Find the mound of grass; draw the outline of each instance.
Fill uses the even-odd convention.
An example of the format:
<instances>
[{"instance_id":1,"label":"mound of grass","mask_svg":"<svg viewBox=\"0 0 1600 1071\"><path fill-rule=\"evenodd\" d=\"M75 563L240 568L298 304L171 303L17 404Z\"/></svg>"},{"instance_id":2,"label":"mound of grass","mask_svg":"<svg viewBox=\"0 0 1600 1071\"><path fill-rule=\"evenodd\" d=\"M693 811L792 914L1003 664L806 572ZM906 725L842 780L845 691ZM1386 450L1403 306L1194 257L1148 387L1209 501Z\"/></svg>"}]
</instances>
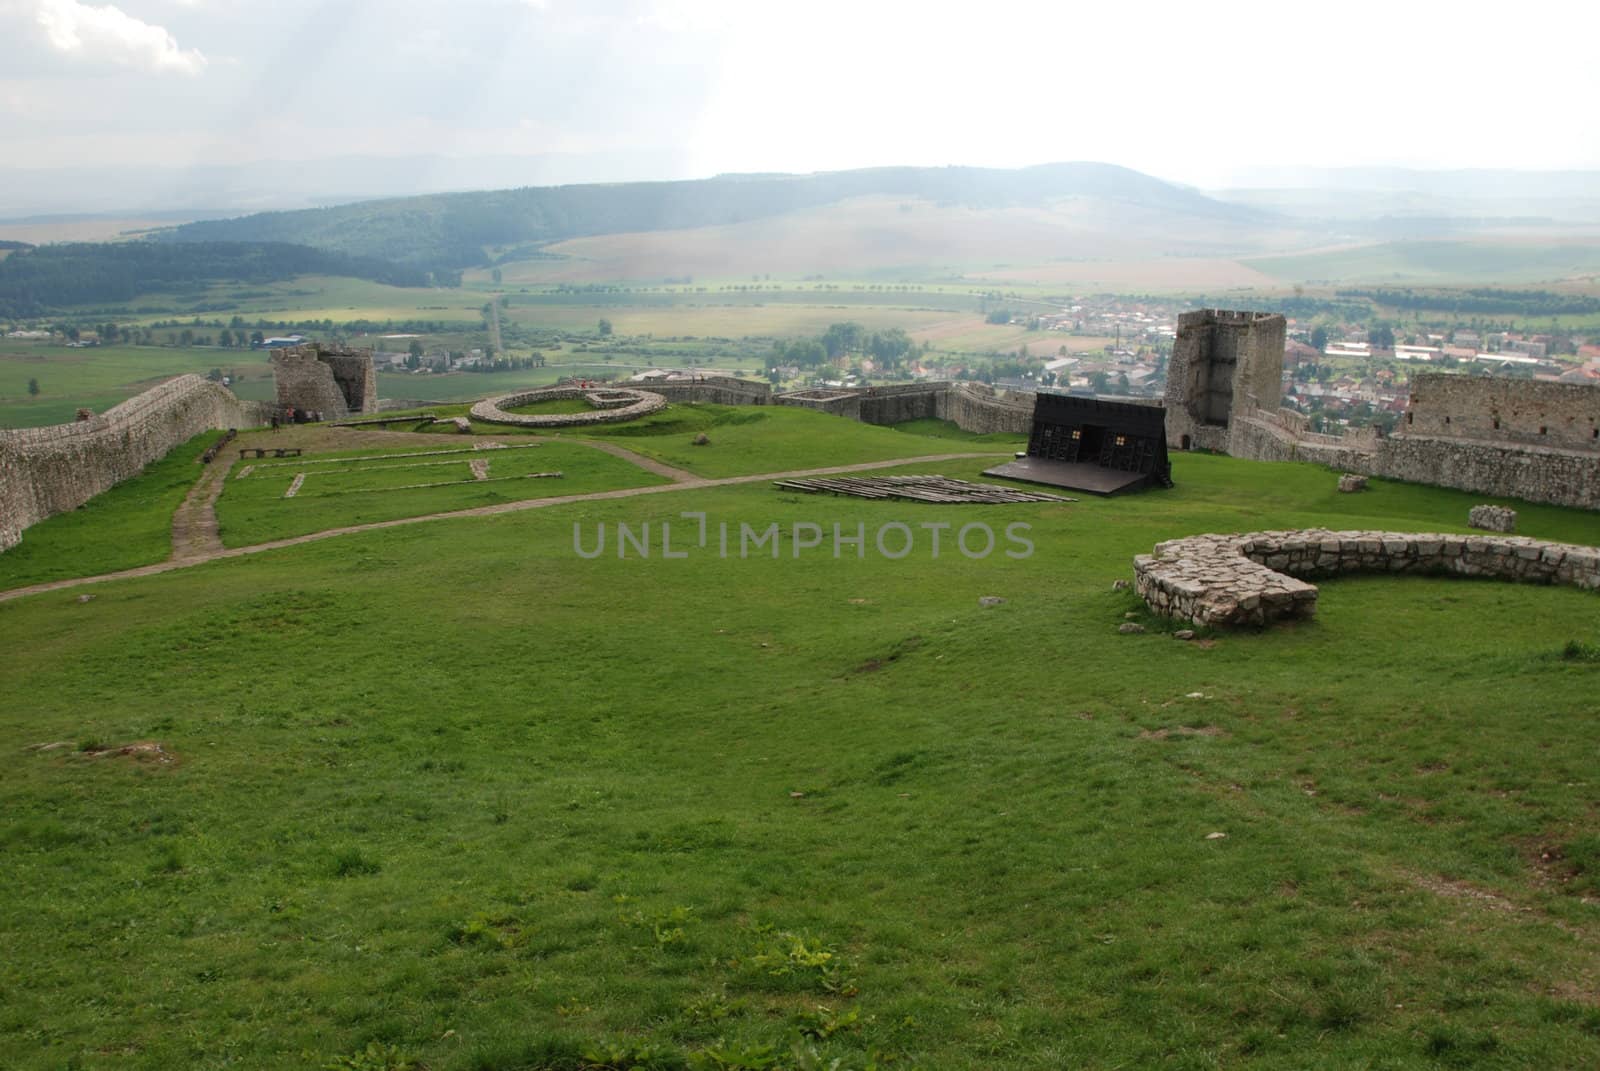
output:
<instances>
[{"instance_id":1,"label":"mound of grass","mask_svg":"<svg viewBox=\"0 0 1600 1071\"><path fill-rule=\"evenodd\" d=\"M173 449L166 457L150 465L138 475L93 498L78 509L46 519L24 531L22 543L0 554L0 589L132 568L165 560L171 553L172 516L203 471L196 460L221 432L206 432Z\"/></svg>"}]
</instances>

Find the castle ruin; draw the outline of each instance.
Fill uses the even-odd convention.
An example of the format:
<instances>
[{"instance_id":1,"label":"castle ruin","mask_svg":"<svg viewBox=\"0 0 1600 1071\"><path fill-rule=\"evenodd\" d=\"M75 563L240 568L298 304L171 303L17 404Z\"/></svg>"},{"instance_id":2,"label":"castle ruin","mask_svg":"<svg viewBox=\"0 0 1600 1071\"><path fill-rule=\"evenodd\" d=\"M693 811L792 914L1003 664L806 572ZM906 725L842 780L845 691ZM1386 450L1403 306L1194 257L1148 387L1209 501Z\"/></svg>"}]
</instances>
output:
<instances>
[{"instance_id":1,"label":"castle ruin","mask_svg":"<svg viewBox=\"0 0 1600 1071\"><path fill-rule=\"evenodd\" d=\"M317 343L306 344L272 350L271 357L278 406L306 413L318 413L319 419L334 420L378 412L378 394L371 350L354 350Z\"/></svg>"},{"instance_id":2,"label":"castle ruin","mask_svg":"<svg viewBox=\"0 0 1600 1071\"><path fill-rule=\"evenodd\" d=\"M1313 461L1346 472L1586 509L1600 509L1600 387L1437 373L1413 375L1409 406L1395 433L1381 437L1375 429L1354 429L1342 436L1313 433L1305 415L1280 407L1285 318L1267 313L1205 310L1182 315L1167 378L1166 411L1168 443L1179 449L1209 449L1249 459Z\"/></svg>"},{"instance_id":3,"label":"castle ruin","mask_svg":"<svg viewBox=\"0 0 1600 1071\"><path fill-rule=\"evenodd\" d=\"M1202 310L1181 314L1169 366L1165 398L1168 442L1182 449L1202 449L1237 454L1242 432L1233 415L1278 409L1281 398L1281 379L1287 320L1281 315L1262 312Z\"/></svg>"}]
</instances>

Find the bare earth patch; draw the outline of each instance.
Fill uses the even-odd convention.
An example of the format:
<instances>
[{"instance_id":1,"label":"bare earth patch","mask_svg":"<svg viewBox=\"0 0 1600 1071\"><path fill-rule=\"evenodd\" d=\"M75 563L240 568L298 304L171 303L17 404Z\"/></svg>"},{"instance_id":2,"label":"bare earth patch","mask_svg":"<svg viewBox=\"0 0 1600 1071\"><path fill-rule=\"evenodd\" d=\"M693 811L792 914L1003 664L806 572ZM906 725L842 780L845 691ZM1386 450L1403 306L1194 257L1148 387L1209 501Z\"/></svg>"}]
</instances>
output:
<instances>
[{"instance_id":1,"label":"bare earth patch","mask_svg":"<svg viewBox=\"0 0 1600 1071\"><path fill-rule=\"evenodd\" d=\"M1141 731L1138 738L1142 740L1163 740L1175 737L1191 737L1195 736L1218 737L1228 735L1220 727L1208 725L1198 727L1180 726Z\"/></svg>"},{"instance_id":2,"label":"bare earth patch","mask_svg":"<svg viewBox=\"0 0 1600 1071\"><path fill-rule=\"evenodd\" d=\"M127 758L143 762L152 762L165 766L175 765L179 757L157 741L136 741L124 745L107 747L87 746L71 752L73 757L94 759L103 758ZM55 741L28 746L27 750L39 753L58 751L69 751L76 746L67 741Z\"/></svg>"}]
</instances>

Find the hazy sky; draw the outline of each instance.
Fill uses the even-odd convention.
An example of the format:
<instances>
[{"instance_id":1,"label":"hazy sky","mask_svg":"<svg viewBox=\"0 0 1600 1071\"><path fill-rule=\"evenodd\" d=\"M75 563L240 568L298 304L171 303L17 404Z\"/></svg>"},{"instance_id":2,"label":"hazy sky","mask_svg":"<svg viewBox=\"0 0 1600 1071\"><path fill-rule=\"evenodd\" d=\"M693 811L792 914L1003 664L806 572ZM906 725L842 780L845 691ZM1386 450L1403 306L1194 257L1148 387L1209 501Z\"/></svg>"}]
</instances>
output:
<instances>
[{"instance_id":1,"label":"hazy sky","mask_svg":"<svg viewBox=\"0 0 1600 1071\"><path fill-rule=\"evenodd\" d=\"M0 194L7 168L126 163L176 166L348 155L593 154L593 178L701 176L723 171L808 171L894 163L1016 165L1061 160L1108 160L1182 182L1219 183L1235 168L1280 165L1397 165L1423 167L1600 168L1600 65L1593 56L1600 6L1593 3L1353 2L1194 3L1078 2L812 0L779 4L751 0L373 0L0 0Z\"/></svg>"}]
</instances>

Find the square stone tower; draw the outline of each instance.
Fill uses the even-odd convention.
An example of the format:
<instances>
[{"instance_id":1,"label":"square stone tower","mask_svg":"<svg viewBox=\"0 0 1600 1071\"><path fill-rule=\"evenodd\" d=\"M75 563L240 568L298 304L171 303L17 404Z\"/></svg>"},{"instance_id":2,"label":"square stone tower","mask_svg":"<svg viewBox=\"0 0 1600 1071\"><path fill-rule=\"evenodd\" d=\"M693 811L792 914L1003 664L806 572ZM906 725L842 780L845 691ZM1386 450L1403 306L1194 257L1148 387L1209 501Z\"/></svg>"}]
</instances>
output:
<instances>
[{"instance_id":1,"label":"square stone tower","mask_svg":"<svg viewBox=\"0 0 1600 1071\"><path fill-rule=\"evenodd\" d=\"M1202 310L1181 314L1168 371L1165 398L1168 445L1179 449L1204 449L1233 453L1236 418L1260 411L1275 419L1281 404L1286 321L1281 314L1248 311Z\"/></svg>"},{"instance_id":2,"label":"square stone tower","mask_svg":"<svg viewBox=\"0 0 1600 1071\"><path fill-rule=\"evenodd\" d=\"M278 404L304 412L320 412L327 419L342 419L352 415L376 413L378 401L374 367L371 351L341 349L316 343L272 350L271 358Z\"/></svg>"}]
</instances>

